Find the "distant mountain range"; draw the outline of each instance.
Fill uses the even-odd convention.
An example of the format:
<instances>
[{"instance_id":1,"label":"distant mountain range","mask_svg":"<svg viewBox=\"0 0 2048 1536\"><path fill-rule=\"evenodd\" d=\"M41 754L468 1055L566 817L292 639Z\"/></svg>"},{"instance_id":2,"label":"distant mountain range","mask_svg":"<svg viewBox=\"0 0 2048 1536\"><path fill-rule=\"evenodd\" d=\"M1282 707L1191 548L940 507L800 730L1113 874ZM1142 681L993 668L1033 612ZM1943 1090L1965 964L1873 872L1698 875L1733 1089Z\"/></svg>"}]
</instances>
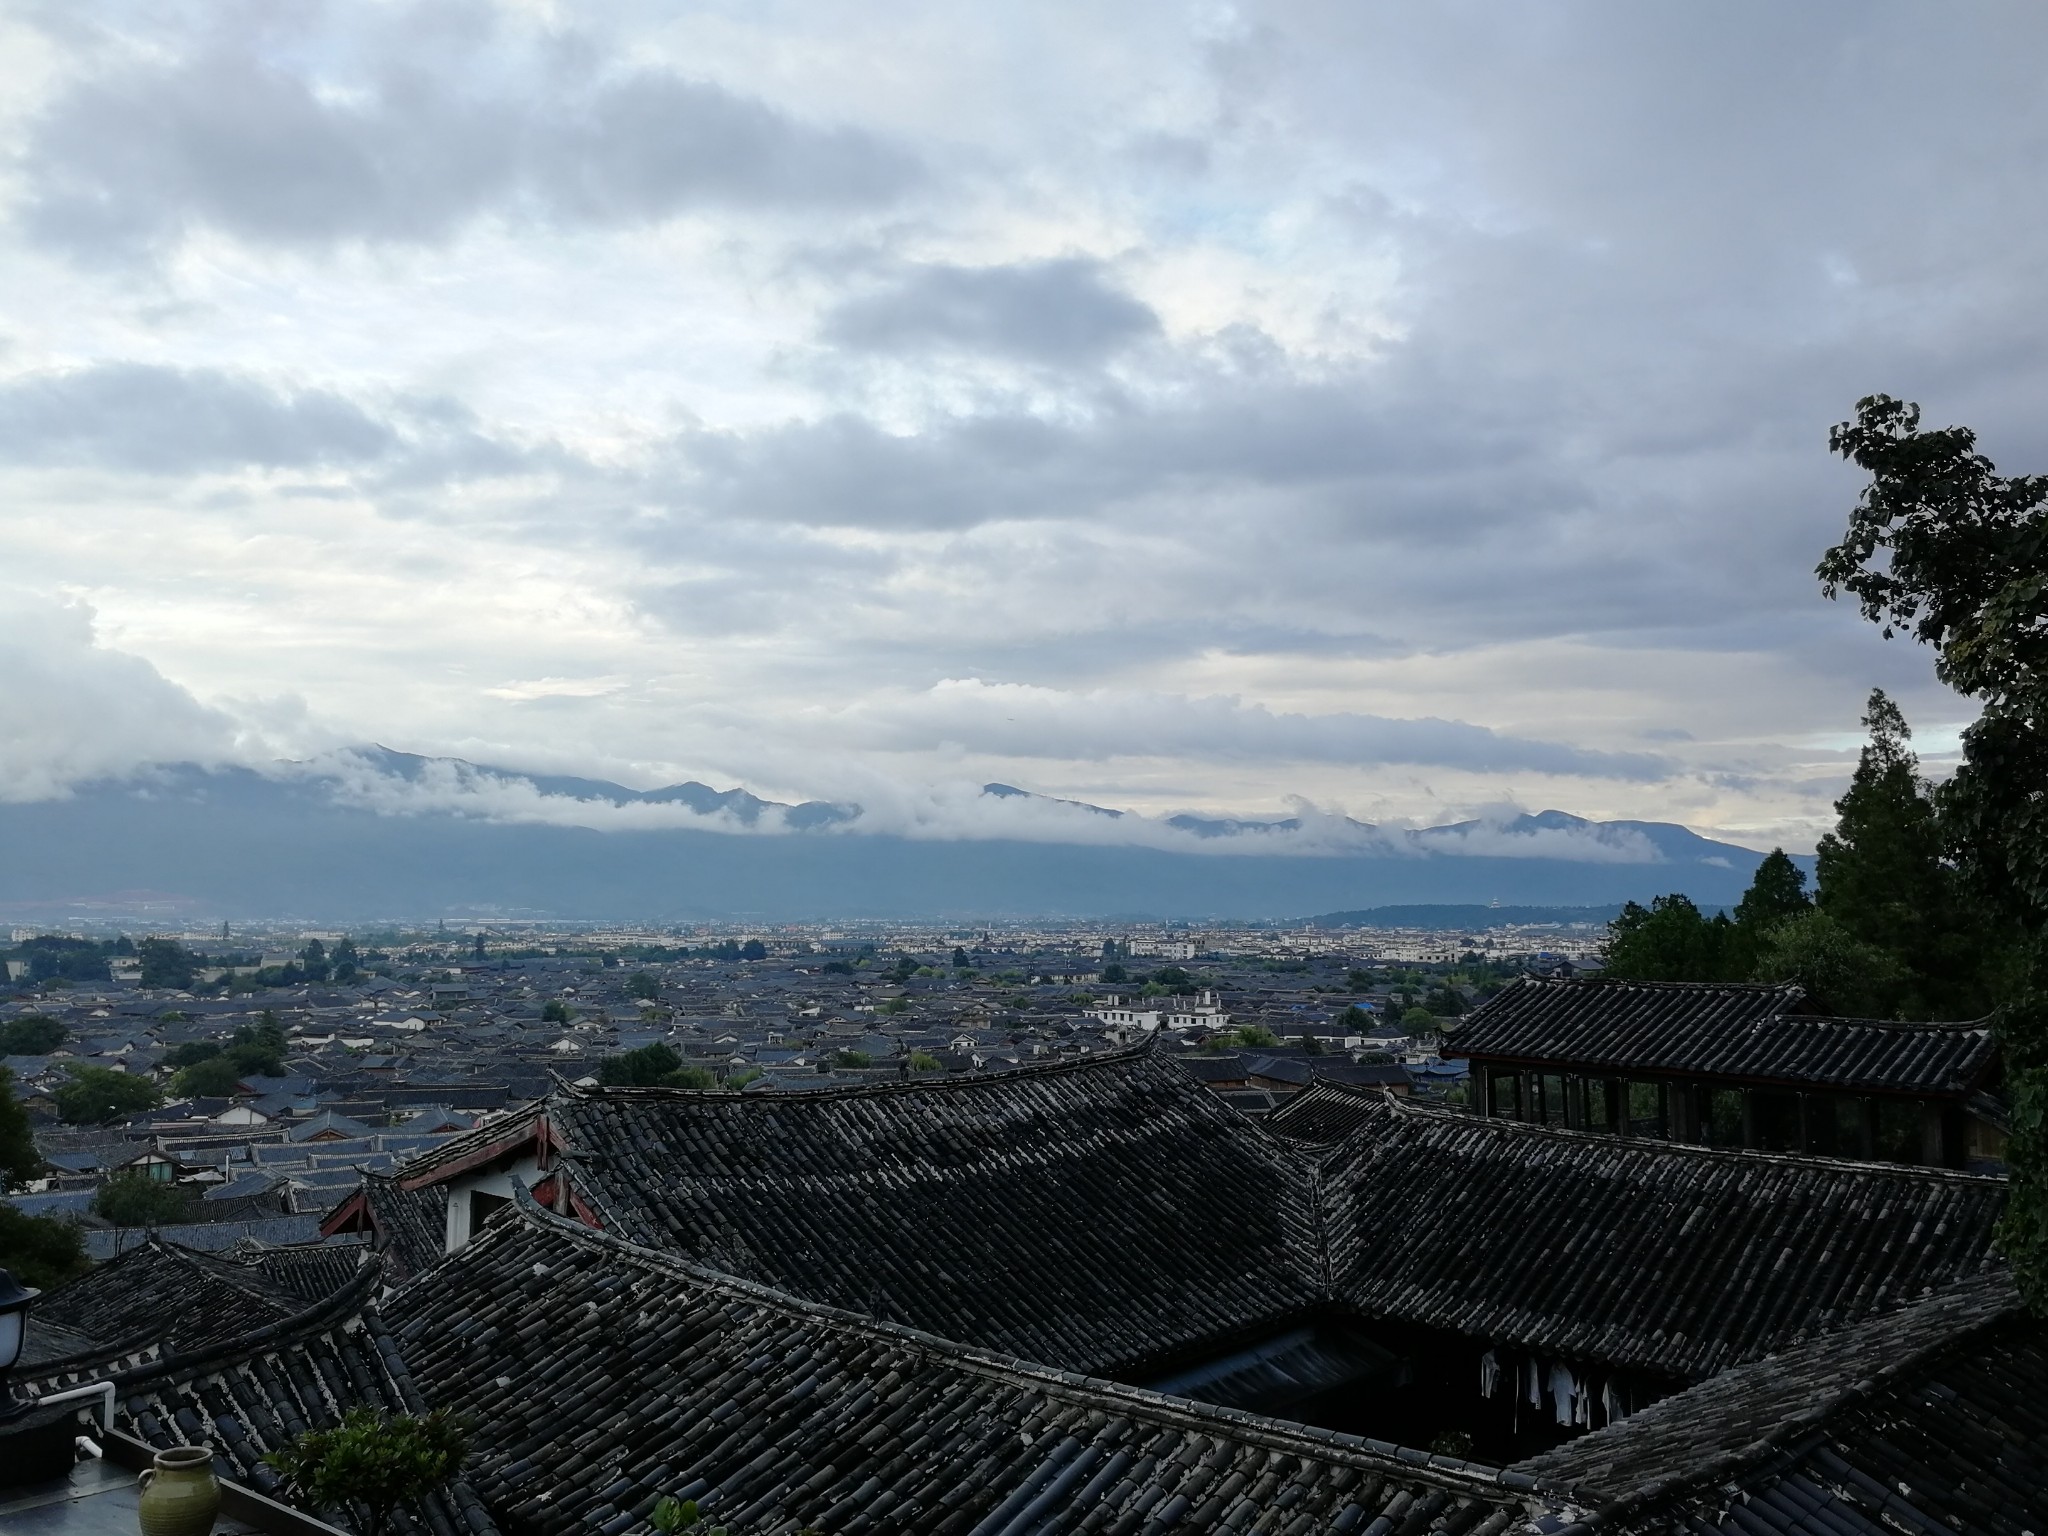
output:
<instances>
[{"instance_id":1,"label":"distant mountain range","mask_svg":"<svg viewBox=\"0 0 2048 1536\"><path fill-rule=\"evenodd\" d=\"M1307 919L1312 926L1326 928L1426 929L1468 931L1510 925L1549 926L1602 926L1621 913L1621 904L1598 906L1550 906L1479 904L1396 904L1355 911L1327 913Z\"/></svg>"},{"instance_id":2,"label":"distant mountain range","mask_svg":"<svg viewBox=\"0 0 2048 1536\"><path fill-rule=\"evenodd\" d=\"M266 770L173 764L76 787L67 799L0 805L0 919L18 921L78 914L359 921L474 916L636 920L1063 917L1299 918L1396 903L1599 907L1679 889L1703 904L1731 904L1746 886L1761 855L1663 822L1592 822L1557 811L1407 830L1309 814L1274 820L1179 816L1157 819L991 783L923 817L820 801L789 804L693 782L642 792L601 780L529 773L374 747Z\"/></svg>"}]
</instances>

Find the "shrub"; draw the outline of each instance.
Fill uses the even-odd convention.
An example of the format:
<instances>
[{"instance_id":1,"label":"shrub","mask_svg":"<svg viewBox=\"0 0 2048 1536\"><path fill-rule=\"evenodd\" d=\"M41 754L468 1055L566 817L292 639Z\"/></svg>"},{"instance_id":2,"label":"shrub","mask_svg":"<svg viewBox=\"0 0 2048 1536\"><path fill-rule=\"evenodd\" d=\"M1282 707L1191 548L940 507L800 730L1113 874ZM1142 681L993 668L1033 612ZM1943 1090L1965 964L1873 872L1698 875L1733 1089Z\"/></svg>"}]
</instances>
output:
<instances>
[{"instance_id":1,"label":"shrub","mask_svg":"<svg viewBox=\"0 0 2048 1536\"><path fill-rule=\"evenodd\" d=\"M423 1416L397 1415L386 1419L372 1409L351 1408L339 1427L302 1433L291 1446L266 1457L295 1497L317 1509L347 1509L362 1536L384 1536L394 1510L414 1505L453 1476L467 1451L467 1433L453 1417L441 1409Z\"/></svg>"}]
</instances>

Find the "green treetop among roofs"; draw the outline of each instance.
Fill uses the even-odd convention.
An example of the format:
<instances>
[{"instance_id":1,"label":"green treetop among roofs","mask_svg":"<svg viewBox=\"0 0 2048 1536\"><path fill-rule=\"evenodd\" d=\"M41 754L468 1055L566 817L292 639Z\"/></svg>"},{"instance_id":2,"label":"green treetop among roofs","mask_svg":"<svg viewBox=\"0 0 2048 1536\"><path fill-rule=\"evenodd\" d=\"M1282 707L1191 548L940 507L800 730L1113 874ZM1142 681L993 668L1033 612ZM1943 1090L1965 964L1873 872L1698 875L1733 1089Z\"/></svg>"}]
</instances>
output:
<instances>
[{"instance_id":1,"label":"green treetop among roofs","mask_svg":"<svg viewBox=\"0 0 2048 1536\"><path fill-rule=\"evenodd\" d=\"M1939 679L1980 706L1980 717L1962 733L1962 764L1939 786L1923 779L1903 713L1881 692L1872 693L1864 720L1870 739L1837 809L1838 826L1818 844L1816 901L1801 912L1781 854L1766 860L1734 917L1706 918L1679 895L1627 908L1611 928L1610 974L1637 979L1799 980L1828 1009L1906 1019L1995 1017L2014 1132L2007 1148L2013 1183L2000 1243L2035 1309L2048 1309L2048 476L2001 477L1965 428L1922 431L1917 406L1873 395L1831 433L1830 448L1870 475L1841 542L1826 552L1816 571L1828 596L1851 595L1888 638L1904 632L1933 649Z\"/></svg>"},{"instance_id":2,"label":"green treetop among roofs","mask_svg":"<svg viewBox=\"0 0 2048 1536\"><path fill-rule=\"evenodd\" d=\"M1906 935L1904 961L1927 991L1977 992L1994 1002L2014 1131L2007 1152L2014 1179L2000 1242L2035 1309L2048 1308L2048 475L2001 477L1965 428L1921 431L1918 407L1883 395L1858 401L1856 418L1833 429L1830 446L1870 475L1842 541L1824 555L1817 572L1828 595L1849 594L1888 637L1902 631L1934 649L1938 678L1980 705L1979 718L1962 733L1962 763L1948 780L1928 794L1945 882L1915 889L1932 906ZM1882 919L1884 893L1870 892Z\"/></svg>"},{"instance_id":3,"label":"green treetop among roofs","mask_svg":"<svg viewBox=\"0 0 2048 1536\"><path fill-rule=\"evenodd\" d=\"M1805 987L1813 1006L1848 1015L1918 1019L1980 1017L1992 1007L1991 979L1997 967L1986 963L1983 918L1946 856L1932 793L1908 744L1911 733L1893 701L1880 691L1872 693L1863 722L1872 734L1848 789L1836 803L1838 827L1819 841L1815 896L1807 898L1804 873L1779 849L1767 856L1733 915L1705 916L1683 895L1660 896L1646 909L1631 902L1610 926L1609 974L1625 979L1684 981L1790 981Z\"/></svg>"}]
</instances>

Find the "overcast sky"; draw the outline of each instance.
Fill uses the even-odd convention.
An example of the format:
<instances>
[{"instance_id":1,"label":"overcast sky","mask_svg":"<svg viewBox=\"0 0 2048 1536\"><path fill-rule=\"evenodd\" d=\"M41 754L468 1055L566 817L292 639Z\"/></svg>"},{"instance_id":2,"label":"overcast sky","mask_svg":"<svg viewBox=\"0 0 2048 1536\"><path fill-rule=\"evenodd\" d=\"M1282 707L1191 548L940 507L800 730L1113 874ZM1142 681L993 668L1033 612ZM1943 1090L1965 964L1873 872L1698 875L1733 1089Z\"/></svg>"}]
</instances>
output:
<instances>
[{"instance_id":1,"label":"overcast sky","mask_svg":"<svg viewBox=\"0 0 2048 1536\"><path fill-rule=\"evenodd\" d=\"M1859 395L1883 390L1975 427L2001 468L2047 470L2048 12L2038 5L1519 3L962 4L114 3L0 4L0 676L0 796L33 797L150 759L259 760L361 742L655 784L692 776L786 797L871 797L995 779L1123 807L1285 813L1294 797L1364 818L1430 821L1501 804L1678 821L1754 844L1809 847L1847 770L1868 688L1896 691L1935 762L1967 715L1918 654L1823 600L1810 573L1858 490L1824 443Z\"/></svg>"}]
</instances>

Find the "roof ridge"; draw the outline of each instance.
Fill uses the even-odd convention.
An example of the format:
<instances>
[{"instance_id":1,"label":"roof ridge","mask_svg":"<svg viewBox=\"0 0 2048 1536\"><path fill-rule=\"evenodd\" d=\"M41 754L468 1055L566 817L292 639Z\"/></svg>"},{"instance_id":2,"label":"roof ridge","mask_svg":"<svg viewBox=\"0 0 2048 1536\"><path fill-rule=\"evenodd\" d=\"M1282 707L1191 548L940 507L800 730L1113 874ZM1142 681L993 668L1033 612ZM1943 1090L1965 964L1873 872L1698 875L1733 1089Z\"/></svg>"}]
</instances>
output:
<instances>
[{"instance_id":1,"label":"roof ridge","mask_svg":"<svg viewBox=\"0 0 2048 1536\"><path fill-rule=\"evenodd\" d=\"M1756 1022L1821 1026L1829 1025L1888 1030L1901 1032L1988 1031L1992 1029L1994 1015L1989 1014L1973 1020L1932 1021L1889 1020L1848 1015L1777 1014Z\"/></svg>"},{"instance_id":2,"label":"roof ridge","mask_svg":"<svg viewBox=\"0 0 2048 1536\"><path fill-rule=\"evenodd\" d=\"M776 1105L792 1106L803 1103L913 1093L960 1091L995 1083L1072 1074L1151 1057L1156 1035L1147 1034L1138 1044L1115 1051L1095 1052L1085 1056L1027 1065L996 1073L969 1073L941 1078L928 1077L886 1082L852 1082L775 1098ZM580 1086L566 1083L560 1091L578 1099L597 1100L708 1102L760 1101L763 1095L742 1089L627 1086Z\"/></svg>"},{"instance_id":3,"label":"roof ridge","mask_svg":"<svg viewBox=\"0 0 2048 1536\"><path fill-rule=\"evenodd\" d=\"M685 1277L717 1293L786 1310L899 1343L980 1375L1019 1383L1100 1406L1141 1407L1154 1416L1208 1426L1223 1424L1274 1449L1328 1456L1380 1470L1398 1467L1404 1476L1433 1474L1454 1491L1478 1492L1496 1488L1518 1493L1535 1488L1535 1481L1510 1470L1197 1401L1031 1362L947 1339L924 1330L813 1301L619 1236L547 1210L514 1180L514 1207L524 1227L550 1233L578 1244L611 1251L648 1270ZM450 1259L506 1239L522 1227L500 1219Z\"/></svg>"},{"instance_id":4,"label":"roof ridge","mask_svg":"<svg viewBox=\"0 0 2048 1536\"><path fill-rule=\"evenodd\" d=\"M1764 993L1778 991L1805 995L1805 988L1796 982L1744 982L1647 980L1604 975L1579 977L1552 977L1524 976L1516 979L1516 984L1552 988L1583 989L1598 987L1631 987L1666 990L1705 990Z\"/></svg>"},{"instance_id":5,"label":"roof ridge","mask_svg":"<svg viewBox=\"0 0 2048 1536\"><path fill-rule=\"evenodd\" d=\"M1869 1175L1968 1185L2009 1185L2009 1175L1975 1173L1921 1164L1905 1164L1774 1151L1758 1148L1726 1147L1643 1136L1620 1137L1611 1132L1540 1125L1501 1117L1479 1115L1469 1110L1421 1104L1381 1090L1392 1114L1483 1128L1497 1135L1522 1135L1654 1152L1851 1172Z\"/></svg>"},{"instance_id":6,"label":"roof ridge","mask_svg":"<svg viewBox=\"0 0 2048 1536\"><path fill-rule=\"evenodd\" d=\"M2025 1309L2009 1269L1965 1277L1916 1302L1807 1340L1760 1359L1739 1364L1595 1433L1625 1435L1630 1424L1669 1402L1676 1413L1680 1400L1739 1374L1759 1375L1795 1356L1819 1356L1853 1347L1862 1340L1922 1319L1936 1307L1964 1310L1954 1326L1915 1347L1878 1363L1865 1374L1834 1387L1820 1386L1816 1401L1790 1411L1752 1442L1717 1453L1699 1466L1601 1495L1585 1477L1572 1483L1530 1472L1547 1491L1570 1494L1576 1502L1597 1501L1603 1526L1651 1502L1727 1478L1735 1472L1795 1452L1799 1443L1835 1416L1862 1403L1894 1383L1958 1351L1983 1332L2006 1322ZM1587 1436L1514 1464L1532 1468L1595 1437ZM1984 1309L1973 1316L1966 1311L1974 1304Z\"/></svg>"},{"instance_id":7,"label":"roof ridge","mask_svg":"<svg viewBox=\"0 0 2048 1536\"><path fill-rule=\"evenodd\" d=\"M153 1359L105 1378L119 1385L136 1381L214 1369L222 1364L329 1329L348 1312L366 1310L369 1295L382 1267L381 1256L371 1254L343 1287L298 1311L224 1341L183 1352L165 1348Z\"/></svg>"}]
</instances>

